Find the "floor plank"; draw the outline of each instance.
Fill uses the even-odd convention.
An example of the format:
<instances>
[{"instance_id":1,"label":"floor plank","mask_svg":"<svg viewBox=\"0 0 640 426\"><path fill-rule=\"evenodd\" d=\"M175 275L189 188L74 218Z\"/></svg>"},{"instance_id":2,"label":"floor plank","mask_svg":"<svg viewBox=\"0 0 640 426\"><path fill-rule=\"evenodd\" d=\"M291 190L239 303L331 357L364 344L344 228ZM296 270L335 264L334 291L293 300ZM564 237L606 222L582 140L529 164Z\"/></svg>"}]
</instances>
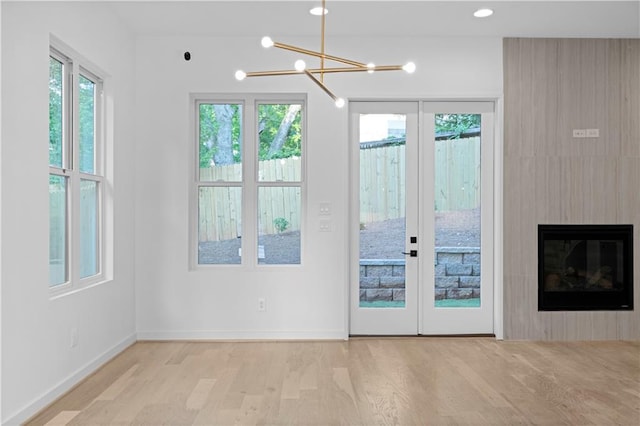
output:
<instances>
[{"instance_id":1,"label":"floor plank","mask_svg":"<svg viewBox=\"0 0 640 426\"><path fill-rule=\"evenodd\" d=\"M640 425L640 342L504 342L489 338L362 338L346 341L200 342L138 342L29 421L28 425L338 425L502 425L525 424L558 425Z\"/></svg>"}]
</instances>

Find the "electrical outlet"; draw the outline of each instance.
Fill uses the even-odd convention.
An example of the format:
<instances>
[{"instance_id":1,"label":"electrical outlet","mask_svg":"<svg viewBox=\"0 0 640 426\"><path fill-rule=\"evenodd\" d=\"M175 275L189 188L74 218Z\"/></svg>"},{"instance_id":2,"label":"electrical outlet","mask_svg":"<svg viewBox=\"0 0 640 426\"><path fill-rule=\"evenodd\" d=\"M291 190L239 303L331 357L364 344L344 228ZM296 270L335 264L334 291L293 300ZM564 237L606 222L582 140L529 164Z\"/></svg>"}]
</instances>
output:
<instances>
[{"instance_id":1,"label":"electrical outlet","mask_svg":"<svg viewBox=\"0 0 640 426\"><path fill-rule=\"evenodd\" d=\"M265 298L258 298L258 311L262 312L266 311L266 302Z\"/></svg>"},{"instance_id":2,"label":"electrical outlet","mask_svg":"<svg viewBox=\"0 0 640 426\"><path fill-rule=\"evenodd\" d=\"M586 137L591 138L598 138L599 136L599 129L586 129Z\"/></svg>"},{"instance_id":3,"label":"electrical outlet","mask_svg":"<svg viewBox=\"0 0 640 426\"><path fill-rule=\"evenodd\" d=\"M573 129L573 130L572 134L574 138L585 138L586 136L586 130L584 129Z\"/></svg>"}]
</instances>

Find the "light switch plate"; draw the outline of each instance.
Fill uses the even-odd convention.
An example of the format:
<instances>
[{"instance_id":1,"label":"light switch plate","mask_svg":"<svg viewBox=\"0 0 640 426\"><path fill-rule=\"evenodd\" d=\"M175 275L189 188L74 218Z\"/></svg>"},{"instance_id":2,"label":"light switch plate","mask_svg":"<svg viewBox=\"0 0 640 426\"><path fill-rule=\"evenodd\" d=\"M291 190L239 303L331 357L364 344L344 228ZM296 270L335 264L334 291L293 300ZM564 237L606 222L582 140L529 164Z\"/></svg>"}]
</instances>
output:
<instances>
[{"instance_id":1,"label":"light switch plate","mask_svg":"<svg viewBox=\"0 0 640 426\"><path fill-rule=\"evenodd\" d=\"M329 220L321 220L319 223L319 231L322 232L331 232L331 221Z\"/></svg>"},{"instance_id":2,"label":"light switch plate","mask_svg":"<svg viewBox=\"0 0 640 426\"><path fill-rule=\"evenodd\" d=\"M320 203L319 206L319 215L326 216L331 215L332 212L331 203L326 202L324 203Z\"/></svg>"}]
</instances>

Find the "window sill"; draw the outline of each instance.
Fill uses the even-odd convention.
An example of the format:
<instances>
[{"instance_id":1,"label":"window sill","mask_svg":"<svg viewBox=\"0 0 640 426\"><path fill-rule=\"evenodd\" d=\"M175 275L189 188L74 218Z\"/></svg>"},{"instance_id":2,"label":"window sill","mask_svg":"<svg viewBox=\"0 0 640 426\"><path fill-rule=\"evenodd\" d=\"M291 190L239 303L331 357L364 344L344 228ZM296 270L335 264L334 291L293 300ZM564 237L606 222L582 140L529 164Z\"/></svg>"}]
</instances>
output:
<instances>
[{"instance_id":1,"label":"window sill","mask_svg":"<svg viewBox=\"0 0 640 426\"><path fill-rule=\"evenodd\" d=\"M90 289L112 282L113 282L113 279L101 276L99 277L91 277L85 280L87 281L82 280L76 285L71 284L61 285L50 289L50 300L55 300L59 299Z\"/></svg>"}]
</instances>

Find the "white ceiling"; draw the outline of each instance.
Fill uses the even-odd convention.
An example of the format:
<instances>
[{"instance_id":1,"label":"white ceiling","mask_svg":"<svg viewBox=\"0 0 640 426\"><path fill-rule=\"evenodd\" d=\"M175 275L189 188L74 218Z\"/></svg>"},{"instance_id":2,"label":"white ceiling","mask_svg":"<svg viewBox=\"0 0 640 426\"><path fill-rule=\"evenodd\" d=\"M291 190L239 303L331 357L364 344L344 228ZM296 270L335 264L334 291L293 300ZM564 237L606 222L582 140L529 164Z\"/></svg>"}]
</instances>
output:
<instances>
[{"instance_id":1,"label":"white ceiling","mask_svg":"<svg viewBox=\"0 0 640 426\"><path fill-rule=\"evenodd\" d=\"M539 37L569 37L640 38L640 0L606 1L484 1L480 0L462 1L406 0L402 1L358 0L328 0L327 4L326 31L328 36L458 36ZM320 4L322 0L255 1L240 0L230 1L147 1L114 1L110 4L135 33L149 35L263 36L303 36L318 35L320 31L320 18L310 15L309 9ZM471 13L480 7L491 7L495 12L493 16L483 19L474 18Z\"/></svg>"}]
</instances>

